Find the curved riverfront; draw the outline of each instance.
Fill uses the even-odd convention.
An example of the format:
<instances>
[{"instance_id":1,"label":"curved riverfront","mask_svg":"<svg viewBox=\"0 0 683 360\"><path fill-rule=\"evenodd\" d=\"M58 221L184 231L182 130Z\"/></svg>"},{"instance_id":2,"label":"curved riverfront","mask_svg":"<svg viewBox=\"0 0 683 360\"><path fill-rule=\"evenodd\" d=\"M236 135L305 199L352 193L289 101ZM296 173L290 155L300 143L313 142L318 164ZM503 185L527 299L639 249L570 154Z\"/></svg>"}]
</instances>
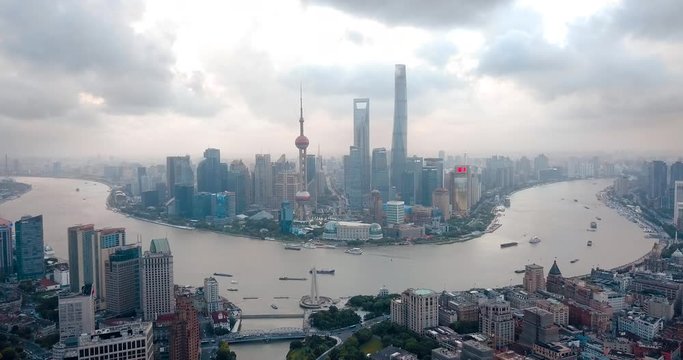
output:
<instances>
[{"instance_id":1,"label":"curved riverfront","mask_svg":"<svg viewBox=\"0 0 683 360\"><path fill-rule=\"evenodd\" d=\"M337 269L334 277L317 277L321 295L333 297L375 293L383 284L394 293L410 287L422 287L435 289L467 289L473 287L495 287L521 283L521 275L513 273L525 264L534 262L549 268L555 257L565 277L588 273L592 267L612 268L639 258L652 248L653 240L645 238L640 228L598 201L595 194L612 183L609 179L563 182L526 189L511 195L511 206L500 219L501 228L472 241L443 245L391 246L365 248L362 256L350 256L342 249L303 249L299 251L286 251L279 242L257 240L197 230L184 230L137 220L106 209L105 204L109 189L106 185L81 180L38 178L18 178L17 181L33 185L32 191L13 201L0 205L0 217L14 221L27 214L44 214L45 243L53 247L58 257L67 258L67 227L76 224L94 223L96 227L125 227L129 244L141 236L144 249L148 248L151 238L168 237L173 252L176 283L200 286L204 278L216 272L230 273L234 278L218 278L222 294L244 309L245 314L292 313L299 311L298 299L310 291L309 281L278 281L280 274L306 277L312 267ZM597 217L601 218L597 232L586 231ZM500 244L518 241L518 246L501 249ZM544 240L535 245L528 242L533 235ZM239 286L239 298L226 289ZM300 319L291 324L274 323L276 327L300 324ZM231 279L239 281L239 285L230 285ZM270 304L276 304L280 310L271 309ZM243 300L243 297L259 297L252 300ZM571 264L570 260L579 258L579 262ZM592 247L585 246L588 240L592 241Z\"/></svg>"}]
</instances>

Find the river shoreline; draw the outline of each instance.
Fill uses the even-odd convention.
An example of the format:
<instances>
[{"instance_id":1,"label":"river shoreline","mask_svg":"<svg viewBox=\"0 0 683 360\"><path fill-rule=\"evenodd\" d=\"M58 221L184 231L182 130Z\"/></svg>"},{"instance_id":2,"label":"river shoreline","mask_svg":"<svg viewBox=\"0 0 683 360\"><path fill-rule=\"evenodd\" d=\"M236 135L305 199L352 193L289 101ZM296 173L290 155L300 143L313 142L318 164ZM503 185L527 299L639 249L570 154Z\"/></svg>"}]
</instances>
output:
<instances>
[{"instance_id":1,"label":"river shoreline","mask_svg":"<svg viewBox=\"0 0 683 360\"><path fill-rule=\"evenodd\" d=\"M22 196L28 193L32 190L32 186L33 185L24 183L18 182L14 182L14 184L23 186L23 189L19 191L14 193L9 197L0 199L0 205L5 203L8 202L19 199Z\"/></svg>"}]
</instances>

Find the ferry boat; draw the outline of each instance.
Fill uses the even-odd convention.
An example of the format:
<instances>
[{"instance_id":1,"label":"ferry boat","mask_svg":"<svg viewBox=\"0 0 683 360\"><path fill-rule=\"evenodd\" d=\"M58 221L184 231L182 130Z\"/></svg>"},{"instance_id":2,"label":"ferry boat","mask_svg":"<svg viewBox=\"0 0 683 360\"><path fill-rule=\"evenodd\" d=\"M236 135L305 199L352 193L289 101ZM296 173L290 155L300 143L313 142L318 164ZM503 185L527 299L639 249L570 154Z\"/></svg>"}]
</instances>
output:
<instances>
[{"instance_id":1,"label":"ferry boat","mask_svg":"<svg viewBox=\"0 0 683 360\"><path fill-rule=\"evenodd\" d=\"M587 246L590 246L588 247L592 246L592 241L590 240L588 241L587 242Z\"/></svg>"},{"instance_id":2,"label":"ferry boat","mask_svg":"<svg viewBox=\"0 0 683 360\"><path fill-rule=\"evenodd\" d=\"M523 269L520 269L513 271L517 274L525 273L525 270Z\"/></svg>"},{"instance_id":3,"label":"ferry boat","mask_svg":"<svg viewBox=\"0 0 683 360\"><path fill-rule=\"evenodd\" d=\"M363 253L362 249L358 248L350 248L352 249L348 249L344 252L346 253L354 255L362 255Z\"/></svg>"},{"instance_id":4,"label":"ferry boat","mask_svg":"<svg viewBox=\"0 0 683 360\"><path fill-rule=\"evenodd\" d=\"M501 248L505 248L515 246L519 245L518 244L518 242L510 242L501 244L500 245Z\"/></svg>"},{"instance_id":5,"label":"ferry boat","mask_svg":"<svg viewBox=\"0 0 683 360\"><path fill-rule=\"evenodd\" d=\"M590 223L590 228L593 229L597 229L597 223L593 221L593 222Z\"/></svg>"},{"instance_id":6,"label":"ferry boat","mask_svg":"<svg viewBox=\"0 0 683 360\"><path fill-rule=\"evenodd\" d=\"M271 304L271 308L276 309L278 309L278 306L274 304Z\"/></svg>"},{"instance_id":7,"label":"ferry boat","mask_svg":"<svg viewBox=\"0 0 683 360\"><path fill-rule=\"evenodd\" d=\"M578 259L574 259L569 262L572 263L572 264L577 262L580 260Z\"/></svg>"},{"instance_id":8,"label":"ferry boat","mask_svg":"<svg viewBox=\"0 0 683 360\"><path fill-rule=\"evenodd\" d=\"M534 244L540 243L541 241L541 239L537 236L533 236L529 241L529 243Z\"/></svg>"},{"instance_id":9,"label":"ferry boat","mask_svg":"<svg viewBox=\"0 0 683 360\"><path fill-rule=\"evenodd\" d=\"M299 245L292 244L288 244L283 247L287 250L291 250L300 251L302 247Z\"/></svg>"},{"instance_id":10,"label":"ferry boat","mask_svg":"<svg viewBox=\"0 0 683 360\"><path fill-rule=\"evenodd\" d=\"M324 269L316 269L316 274L327 274L334 275L335 273L335 269L328 269L322 268ZM309 270L309 273L312 273L312 270Z\"/></svg>"}]
</instances>

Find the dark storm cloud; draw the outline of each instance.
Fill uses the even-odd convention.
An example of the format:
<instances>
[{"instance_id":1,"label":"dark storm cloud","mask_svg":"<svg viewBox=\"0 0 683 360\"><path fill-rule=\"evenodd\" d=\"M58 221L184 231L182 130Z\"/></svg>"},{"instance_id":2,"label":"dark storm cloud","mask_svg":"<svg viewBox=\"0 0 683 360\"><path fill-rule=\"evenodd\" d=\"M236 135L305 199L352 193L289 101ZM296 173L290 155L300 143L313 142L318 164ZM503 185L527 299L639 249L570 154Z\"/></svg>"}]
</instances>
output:
<instances>
[{"instance_id":1,"label":"dark storm cloud","mask_svg":"<svg viewBox=\"0 0 683 360\"><path fill-rule=\"evenodd\" d=\"M512 80L519 86L530 91L535 97L552 106L558 106L563 116L589 122L595 119L605 120L597 125L613 127L617 124L643 126L648 123L672 120L671 115L683 111L683 97L677 89L683 84L683 78L669 70L663 60L654 55L638 50L637 46L626 46L624 33L618 28L624 14L636 12L638 9L620 9L571 25L565 43L561 45L549 43L539 32L510 29L491 39L480 57L479 74Z\"/></svg>"},{"instance_id":2,"label":"dark storm cloud","mask_svg":"<svg viewBox=\"0 0 683 360\"><path fill-rule=\"evenodd\" d=\"M315 5L329 6L359 17L371 18L392 25L403 25L433 28L439 28L466 25L475 25L485 22L490 13L503 4L509 3L509 0L436 0L426 1L404 0L304 0L304 3Z\"/></svg>"},{"instance_id":3,"label":"dark storm cloud","mask_svg":"<svg viewBox=\"0 0 683 360\"><path fill-rule=\"evenodd\" d=\"M94 2L71 0L56 1L46 0L0 1L0 56L11 69L21 69L23 88L38 88L55 77L61 79L62 87L49 86L40 96L33 96L35 110L30 115L20 109L2 108L0 112L11 117L30 117L38 118L54 113L55 104L61 104L56 113L63 113L77 104L78 95L81 91L105 99L105 111L112 113L133 114L167 110L181 112L198 113L195 108L199 105L201 113L217 105L198 98L200 104L178 104L179 96L183 95L184 84L178 83L172 70L175 60L172 52L173 36L171 32L158 32L136 33L131 26L132 22L140 18L143 9L138 1L116 1ZM14 97L28 96L19 88L16 93L4 86L0 96L0 103L12 101Z\"/></svg>"}]
</instances>

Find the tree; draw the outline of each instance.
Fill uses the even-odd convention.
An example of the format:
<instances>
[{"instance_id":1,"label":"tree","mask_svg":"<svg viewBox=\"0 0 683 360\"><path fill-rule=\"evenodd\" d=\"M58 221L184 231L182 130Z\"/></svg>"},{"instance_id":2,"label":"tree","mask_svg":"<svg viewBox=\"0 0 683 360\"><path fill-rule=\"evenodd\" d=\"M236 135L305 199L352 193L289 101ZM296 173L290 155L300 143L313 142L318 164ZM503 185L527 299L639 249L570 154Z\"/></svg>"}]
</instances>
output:
<instances>
[{"instance_id":1,"label":"tree","mask_svg":"<svg viewBox=\"0 0 683 360\"><path fill-rule=\"evenodd\" d=\"M216 357L216 360L236 360L237 358L236 354L230 350L229 344L225 341L220 341L219 346Z\"/></svg>"}]
</instances>

